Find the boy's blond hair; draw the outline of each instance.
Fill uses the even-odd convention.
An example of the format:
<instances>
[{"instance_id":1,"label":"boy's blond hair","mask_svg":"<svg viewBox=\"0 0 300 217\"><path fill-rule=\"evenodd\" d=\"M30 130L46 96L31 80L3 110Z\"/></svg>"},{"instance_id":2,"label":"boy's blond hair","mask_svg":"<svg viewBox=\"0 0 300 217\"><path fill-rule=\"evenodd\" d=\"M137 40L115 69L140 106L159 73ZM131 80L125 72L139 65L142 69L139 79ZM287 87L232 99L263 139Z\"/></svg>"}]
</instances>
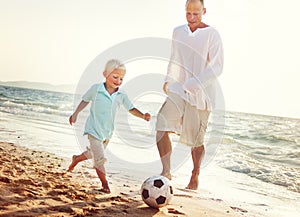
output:
<instances>
[{"instance_id":1,"label":"boy's blond hair","mask_svg":"<svg viewBox=\"0 0 300 217\"><path fill-rule=\"evenodd\" d=\"M121 69L125 71L126 71L126 67L125 66L120 60L116 59L112 59L110 60L106 63L105 70L103 70L109 74L115 69Z\"/></svg>"}]
</instances>

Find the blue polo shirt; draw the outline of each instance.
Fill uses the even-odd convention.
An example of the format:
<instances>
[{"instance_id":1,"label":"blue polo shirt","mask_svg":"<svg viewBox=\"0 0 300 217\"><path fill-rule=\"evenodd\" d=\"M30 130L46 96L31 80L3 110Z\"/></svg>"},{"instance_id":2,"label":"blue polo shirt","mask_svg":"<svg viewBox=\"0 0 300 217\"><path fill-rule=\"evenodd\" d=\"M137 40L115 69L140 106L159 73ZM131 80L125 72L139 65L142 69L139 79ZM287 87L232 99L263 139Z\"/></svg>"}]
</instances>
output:
<instances>
[{"instance_id":1,"label":"blue polo shirt","mask_svg":"<svg viewBox=\"0 0 300 217\"><path fill-rule=\"evenodd\" d=\"M100 140L110 139L112 136L114 128L114 120L116 112L122 104L125 108L125 109L130 110L134 108L133 104L131 102L125 92L119 90L111 95L107 91L103 83L99 84L95 84L83 95L82 100L86 102L91 102L90 113L87 119L85 127L84 135L89 134L96 138Z\"/></svg>"}]
</instances>

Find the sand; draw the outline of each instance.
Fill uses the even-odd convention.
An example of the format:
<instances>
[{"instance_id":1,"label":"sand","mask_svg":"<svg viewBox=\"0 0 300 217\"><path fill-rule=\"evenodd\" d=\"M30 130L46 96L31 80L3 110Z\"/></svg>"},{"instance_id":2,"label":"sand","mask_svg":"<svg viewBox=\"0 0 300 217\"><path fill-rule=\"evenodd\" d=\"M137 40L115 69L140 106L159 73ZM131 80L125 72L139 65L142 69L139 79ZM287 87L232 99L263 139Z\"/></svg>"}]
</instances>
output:
<instances>
[{"instance_id":1,"label":"sand","mask_svg":"<svg viewBox=\"0 0 300 217\"><path fill-rule=\"evenodd\" d=\"M183 189L179 189L174 186L174 195L170 204L159 209L154 209L147 206L142 200L139 194L141 183L134 181L134 176L108 173L112 194L106 194L100 191L100 182L88 171L83 167L76 168L72 173L66 171L71 159L64 159L49 153L32 150L9 143L0 141L0 216L81 216L103 216L108 217L131 216L135 217L148 216L153 216L157 217L164 216L192 216L223 217L242 216L246 215L247 211L236 207L232 207L220 199L216 199L209 196L208 192L203 192L203 196L199 197L199 192L189 191Z\"/></svg>"}]
</instances>

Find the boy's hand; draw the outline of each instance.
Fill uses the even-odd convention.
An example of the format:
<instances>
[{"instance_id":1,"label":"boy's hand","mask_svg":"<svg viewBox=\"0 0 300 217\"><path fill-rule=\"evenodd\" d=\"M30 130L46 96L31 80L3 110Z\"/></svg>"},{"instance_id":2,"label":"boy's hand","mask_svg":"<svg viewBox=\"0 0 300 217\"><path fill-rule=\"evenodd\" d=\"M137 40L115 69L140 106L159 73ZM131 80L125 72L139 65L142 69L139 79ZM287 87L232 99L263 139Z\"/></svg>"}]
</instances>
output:
<instances>
[{"instance_id":1,"label":"boy's hand","mask_svg":"<svg viewBox=\"0 0 300 217\"><path fill-rule=\"evenodd\" d=\"M143 115L143 119L147 121L149 121L151 117L152 116L148 113L146 113Z\"/></svg>"},{"instance_id":2,"label":"boy's hand","mask_svg":"<svg viewBox=\"0 0 300 217\"><path fill-rule=\"evenodd\" d=\"M71 125L76 122L76 118L77 119L75 115L74 114L69 117L69 121L70 125Z\"/></svg>"}]
</instances>

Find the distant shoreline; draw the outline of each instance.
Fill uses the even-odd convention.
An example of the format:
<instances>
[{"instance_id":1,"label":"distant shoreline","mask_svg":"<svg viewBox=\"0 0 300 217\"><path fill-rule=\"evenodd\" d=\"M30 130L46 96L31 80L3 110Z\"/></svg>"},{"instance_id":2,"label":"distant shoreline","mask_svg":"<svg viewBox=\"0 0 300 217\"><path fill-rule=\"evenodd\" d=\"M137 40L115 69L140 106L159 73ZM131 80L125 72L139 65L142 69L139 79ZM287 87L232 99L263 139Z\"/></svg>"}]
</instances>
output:
<instances>
[{"instance_id":1,"label":"distant shoreline","mask_svg":"<svg viewBox=\"0 0 300 217\"><path fill-rule=\"evenodd\" d=\"M69 84L55 85L47 83L38 82L20 81L5 81L7 82L0 81L0 85L2 86L15 87L21 88L32 89L41 90L58 92L69 93L75 93L76 87L76 85L74 84Z\"/></svg>"},{"instance_id":2,"label":"distant shoreline","mask_svg":"<svg viewBox=\"0 0 300 217\"><path fill-rule=\"evenodd\" d=\"M55 85L47 83L41 82L20 81L0 81L0 86L14 87L38 90L48 91L59 92L63 93L76 94L76 84L67 84ZM299 119L300 119L300 117L289 116L279 115L266 114L249 112L243 111L225 110L226 112L231 113L236 113L253 115L266 116L278 118Z\"/></svg>"}]
</instances>

